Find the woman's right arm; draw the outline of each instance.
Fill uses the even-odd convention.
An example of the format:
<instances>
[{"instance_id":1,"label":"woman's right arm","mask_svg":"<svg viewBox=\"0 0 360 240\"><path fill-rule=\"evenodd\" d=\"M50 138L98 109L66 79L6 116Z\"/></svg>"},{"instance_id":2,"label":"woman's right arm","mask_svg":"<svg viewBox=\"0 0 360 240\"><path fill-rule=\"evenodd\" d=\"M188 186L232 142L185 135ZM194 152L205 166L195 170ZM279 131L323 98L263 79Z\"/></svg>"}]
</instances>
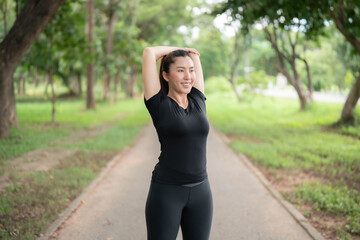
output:
<instances>
[{"instance_id":1,"label":"woman's right arm","mask_svg":"<svg viewBox=\"0 0 360 240\"><path fill-rule=\"evenodd\" d=\"M175 47L163 46L156 46L152 47L148 47L144 49L143 54L142 74L143 80L144 92L144 96L146 100L158 93L161 87L160 84L158 72L156 63L159 58L179 48Z\"/></svg>"}]
</instances>

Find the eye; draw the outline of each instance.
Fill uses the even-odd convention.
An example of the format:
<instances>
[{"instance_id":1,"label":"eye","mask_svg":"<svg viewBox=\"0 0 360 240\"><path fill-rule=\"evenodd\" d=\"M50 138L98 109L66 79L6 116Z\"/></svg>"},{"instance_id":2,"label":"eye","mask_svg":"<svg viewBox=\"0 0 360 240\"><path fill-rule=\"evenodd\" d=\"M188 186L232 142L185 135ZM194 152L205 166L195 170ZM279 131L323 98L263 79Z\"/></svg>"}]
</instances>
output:
<instances>
[{"instance_id":1,"label":"eye","mask_svg":"<svg viewBox=\"0 0 360 240\"><path fill-rule=\"evenodd\" d=\"M183 72L185 70L179 69L178 72Z\"/></svg>"}]
</instances>

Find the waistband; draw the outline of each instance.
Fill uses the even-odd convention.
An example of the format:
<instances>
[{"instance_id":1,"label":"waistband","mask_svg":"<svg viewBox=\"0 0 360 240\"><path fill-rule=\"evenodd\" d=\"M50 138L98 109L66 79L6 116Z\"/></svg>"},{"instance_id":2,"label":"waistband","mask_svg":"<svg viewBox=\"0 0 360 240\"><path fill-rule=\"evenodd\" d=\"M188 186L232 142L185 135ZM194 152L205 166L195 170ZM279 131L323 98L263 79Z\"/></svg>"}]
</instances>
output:
<instances>
[{"instance_id":1,"label":"waistband","mask_svg":"<svg viewBox=\"0 0 360 240\"><path fill-rule=\"evenodd\" d=\"M196 186L206 181L206 179L200 182L187 184L184 184L181 186L192 187Z\"/></svg>"}]
</instances>

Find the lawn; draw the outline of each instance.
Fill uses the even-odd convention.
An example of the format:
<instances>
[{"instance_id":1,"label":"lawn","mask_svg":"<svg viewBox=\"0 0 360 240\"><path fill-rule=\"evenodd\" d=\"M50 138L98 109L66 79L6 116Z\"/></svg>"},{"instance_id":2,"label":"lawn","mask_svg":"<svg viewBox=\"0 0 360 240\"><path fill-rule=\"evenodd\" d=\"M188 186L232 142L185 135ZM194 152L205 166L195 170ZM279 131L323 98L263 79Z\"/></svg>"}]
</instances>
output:
<instances>
[{"instance_id":1,"label":"lawn","mask_svg":"<svg viewBox=\"0 0 360 240\"><path fill-rule=\"evenodd\" d=\"M212 124L219 130L226 134L231 141L229 146L245 155L263 172L268 179L283 195L287 199L297 206L314 224L328 229L320 231L331 240L335 235L337 239L360 239L360 126L352 127L332 128L332 124L338 119L342 108L342 104L316 102L309 105L305 111L299 111L299 102L295 99L289 99L270 97L252 94L245 94L243 102L239 103L232 92L207 93L207 113ZM330 227L325 219L329 216L339 218L339 224ZM360 107L356 108L356 116L360 120ZM322 220L317 221L320 216L324 216Z\"/></svg>"},{"instance_id":2,"label":"lawn","mask_svg":"<svg viewBox=\"0 0 360 240\"><path fill-rule=\"evenodd\" d=\"M343 105L330 103L313 103L300 113L298 100L292 99L285 99L248 94L244 95L244 102L238 103L232 92L226 92L222 88L222 92L207 92L207 114L213 126L227 135L231 141L230 146L248 157L265 175L271 183L311 221L327 239L360 239L360 126L333 128L331 126L338 118ZM51 125L51 104L42 98L32 96L17 98L17 109L19 121L19 128L13 130L10 138L0 141L0 177L7 176L10 183L0 194L0 239L35 239L58 215L93 180L112 157L131 142L141 129L150 119L141 98L137 99L121 100L116 105L98 101L96 111L84 110L84 99L58 99L56 106L56 126ZM24 171L14 170L11 164L20 156L37 149L51 149L74 150L74 153L62 159L47 171ZM329 219L336 219L336 225L329 226ZM356 117L360 119L359 106L356 110ZM24 162L31 162L35 159L28 159Z\"/></svg>"},{"instance_id":3,"label":"lawn","mask_svg":"<svg viewBox=\"0 0 360 240\"><path fill-rule=\"evenodd\" d=\"M46 228L82 191L92 180L96 178L105 165L111 160L114 155L130 144L139 133L144 125L151 121L141 98L128 100L124 99L115 104L110 104L106 102L98 102L95 111L88 111L84 109L85 104L83 99L58 99L56 106L56 126L51 125L51 106L50 102L36 97L25 97L17 99L17 108L19 123L19 127L12 130L10 138L0 140L0 177L7 178L7 185L0 193L0 239L36 239ZM14 169L12 165L22 155L31 151L40 149L56 151L65 151L73 150L72 154L60 159L57 164L47 170L35 171L29 171ZM38 160L34 157L20 161L20 165Z\"/></svg>"}]
</instances>

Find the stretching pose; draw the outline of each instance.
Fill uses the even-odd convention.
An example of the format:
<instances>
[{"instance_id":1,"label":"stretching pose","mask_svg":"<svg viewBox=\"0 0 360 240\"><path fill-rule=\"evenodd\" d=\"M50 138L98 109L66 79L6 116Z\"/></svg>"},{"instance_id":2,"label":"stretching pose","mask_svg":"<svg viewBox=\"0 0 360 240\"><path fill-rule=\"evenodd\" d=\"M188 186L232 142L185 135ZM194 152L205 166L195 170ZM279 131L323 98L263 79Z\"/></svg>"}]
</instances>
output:
<instances>
[{"instance_id":1,"label":"stretching pose","mask_svg":"<svg viewBox=\"0 0 360 240\"><path fill-rule=\"evenodd\" d=\"M195 49L160 46L144 48L143 57L143 68L144 102L152 118L161 146L161 153L153 171L145 209L148 240L175 240L180 226L184 240L209 240L213 211L212 195L206 169L206 143L209 130L209 125L206 114L203 73L200 61L200 54ZM157 61L161 58L159 75L157 71Z\"/></svg>"}]
</instances>

